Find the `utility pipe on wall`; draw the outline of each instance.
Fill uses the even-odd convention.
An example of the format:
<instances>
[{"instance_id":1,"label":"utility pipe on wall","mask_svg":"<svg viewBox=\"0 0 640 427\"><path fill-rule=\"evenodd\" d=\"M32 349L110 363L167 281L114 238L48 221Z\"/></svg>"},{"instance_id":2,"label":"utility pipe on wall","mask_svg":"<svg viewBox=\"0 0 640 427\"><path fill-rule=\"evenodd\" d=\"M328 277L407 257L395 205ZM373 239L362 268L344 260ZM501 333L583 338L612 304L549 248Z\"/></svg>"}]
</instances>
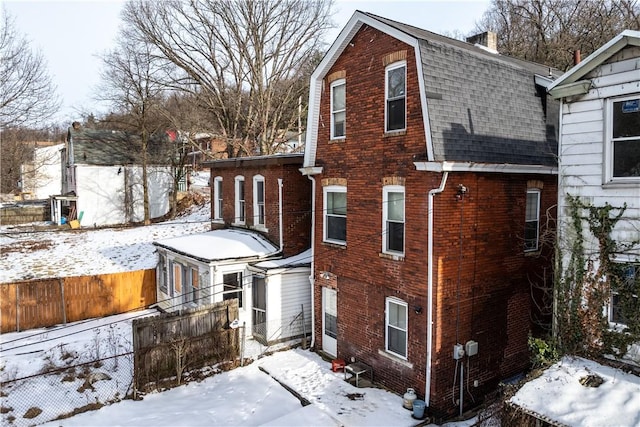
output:
<instances>
[{"instance_id":1,"label":"utility pipe on wall","mask_svg":"<svg viewBox=\"0 0 640 427\"><path fill-rule=\"evenodd\" d=\"M434 199L435 195L443 192L445 188L449 172L445 171L442 176L441 182L438 188L430 190L428 194L428 257L427 261L428 269L427 318L427 353L426 368L425 391L425 403L428 408L430 403L431 370L433 339L433 239Z\"/></svg>"},{"instance_id":2,"label":"utility pipe on wall","mask_svg":"<svg viewBox=\"0 0 640 427\"><path fill-rule=\"evenodd\" d=\"M279 213L279 235L280 247L279 249L282 254L283 250L283 179L278 177L279 199L279 207L278 205Z\"/></svg>"},{"instance_id":3,"label":"utility pipe on wall","mask_svg":"<svg viewBox=\"0 0 640 427\"><path fill-rule=\"evenodd\" d=\"M312 185L311 198L312 202L311 219L311 269L309 278L310 282L311 298L311 337L310 348L313 348L315 344L315 302L314 298L315 276L315 259L314 255L315 249L315 233L316 205L316 201L315 197L316 193L316 184L315 177L311 175L307 175L308 179L311 180Z\"/></svg>"}]
</instances>

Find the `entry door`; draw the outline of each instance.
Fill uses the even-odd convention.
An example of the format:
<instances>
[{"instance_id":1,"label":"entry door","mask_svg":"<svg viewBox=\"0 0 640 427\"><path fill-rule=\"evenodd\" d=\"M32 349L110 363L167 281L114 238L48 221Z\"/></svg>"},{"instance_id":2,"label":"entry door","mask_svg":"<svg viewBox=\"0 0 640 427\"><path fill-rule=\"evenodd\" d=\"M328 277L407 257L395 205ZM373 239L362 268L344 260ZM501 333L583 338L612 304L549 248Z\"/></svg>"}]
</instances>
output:
<instances>
[{"instance_id":1,"label":"entry door","mask_svg":"<svg viewBox=\"0 0 640 427\"><path fill-rule=\"evenodd\" d=\"M337 292L335 289L323 288L322 297L323 295L323 324L322 347L325 352L332 356L337 356Z\"/></svg>"}]
</instances>

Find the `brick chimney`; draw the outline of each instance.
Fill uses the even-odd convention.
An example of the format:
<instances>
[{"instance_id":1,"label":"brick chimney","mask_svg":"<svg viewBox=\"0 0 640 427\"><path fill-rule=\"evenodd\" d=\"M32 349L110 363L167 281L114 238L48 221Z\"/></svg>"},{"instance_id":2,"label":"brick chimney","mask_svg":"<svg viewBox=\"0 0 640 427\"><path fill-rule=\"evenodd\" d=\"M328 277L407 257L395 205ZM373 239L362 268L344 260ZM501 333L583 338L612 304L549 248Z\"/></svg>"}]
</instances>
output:
<instances>
[{"instance_id":1,"label":"brick chimney","mask_svg":"<svg viewBox=\"0 0 640 427\"><path fill-rule=\"evenodd\" d=\"M490 31L489 31L469 37L466 40L467 42L475 45L476 44L483 46L493 51L497 52L497 33Z\"/></svg>"}]
</instances>

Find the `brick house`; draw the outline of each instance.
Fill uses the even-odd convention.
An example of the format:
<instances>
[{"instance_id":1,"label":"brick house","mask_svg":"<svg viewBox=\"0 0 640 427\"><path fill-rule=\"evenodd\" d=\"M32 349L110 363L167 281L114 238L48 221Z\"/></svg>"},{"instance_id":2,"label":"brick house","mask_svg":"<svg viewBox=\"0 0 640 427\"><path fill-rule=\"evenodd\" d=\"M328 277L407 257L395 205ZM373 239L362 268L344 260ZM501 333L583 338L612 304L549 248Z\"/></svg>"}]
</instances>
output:
<instances>
[{"instance_id":1,"label":"brick house","mask_svg":"<svg viewBox=\"0 0 640 427\"><path fill-rule=\"evenodd\" d=\"M239 299L239 321L246 324L246 334L266 345L301 337L311 330L310 240L311 212L310 180L299 173L304 157L300 154L290 154L204 161L201 166L211 169L211 231L154 242L159 253L158 276L158 305L169 312L188 307L210 304L232 298Z\"/></svg>"},{"instance_id":2,"label":"brick house","mask_svg":"<svg viewBox=\"0 0 640 427\"><path fill-rule=\"evenodd\" d=\"M414 387L434 418L444 418L482 401L502 381L523 372L529 366L527 336L536 330L538 317L532 299L551 272L551 252L544 239L557 197L556 129L558 106L547 97L545 89L555 78L548 67L502 56L490 47L455 40L357 10L311 76L308 123L303 174L313 179L313 240L314 324L313 347L331 356L365 363L373 369L375 381L400 394ZM484 40L495 40L495 35L485 34Z\"/></svg>"}]
</instances>

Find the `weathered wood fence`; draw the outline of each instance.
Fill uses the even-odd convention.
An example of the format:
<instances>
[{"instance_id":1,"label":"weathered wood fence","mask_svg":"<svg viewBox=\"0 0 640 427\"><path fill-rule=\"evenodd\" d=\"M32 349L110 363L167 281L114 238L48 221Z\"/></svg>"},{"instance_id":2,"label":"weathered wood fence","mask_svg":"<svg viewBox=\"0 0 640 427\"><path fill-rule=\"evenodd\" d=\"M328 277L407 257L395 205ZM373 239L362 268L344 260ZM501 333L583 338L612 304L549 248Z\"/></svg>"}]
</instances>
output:
<instances>
[{"instance_id":1,"label":"weathered wood fence","mask_svg":"<svg viewBox=\"0 0 640 427\"><path fill-rule=\"evenodd\" d=\"M156 302L155 269L129 272L88 276L55 278L0 284L0 332L5 333L49 326L121 313L137 309L143 309Z\"/></svg>"},{"instance_id":2,"label":"weathered wood fence","mask_svg":"<svg viewBox=\"0 0 640 427\"><path fill-rule=\"evenodd\" d=\"M196 308L174 313L165 313L157 316L135 319L132 324L134 357L134 389L140 392L180 384L183 373L206 366L214 365L227 361L235 361L239 355L240 345L240 328L232 327L233 321L238 319L238 299L232 299L201 308Z\"/></svg>"}]
</instances>

